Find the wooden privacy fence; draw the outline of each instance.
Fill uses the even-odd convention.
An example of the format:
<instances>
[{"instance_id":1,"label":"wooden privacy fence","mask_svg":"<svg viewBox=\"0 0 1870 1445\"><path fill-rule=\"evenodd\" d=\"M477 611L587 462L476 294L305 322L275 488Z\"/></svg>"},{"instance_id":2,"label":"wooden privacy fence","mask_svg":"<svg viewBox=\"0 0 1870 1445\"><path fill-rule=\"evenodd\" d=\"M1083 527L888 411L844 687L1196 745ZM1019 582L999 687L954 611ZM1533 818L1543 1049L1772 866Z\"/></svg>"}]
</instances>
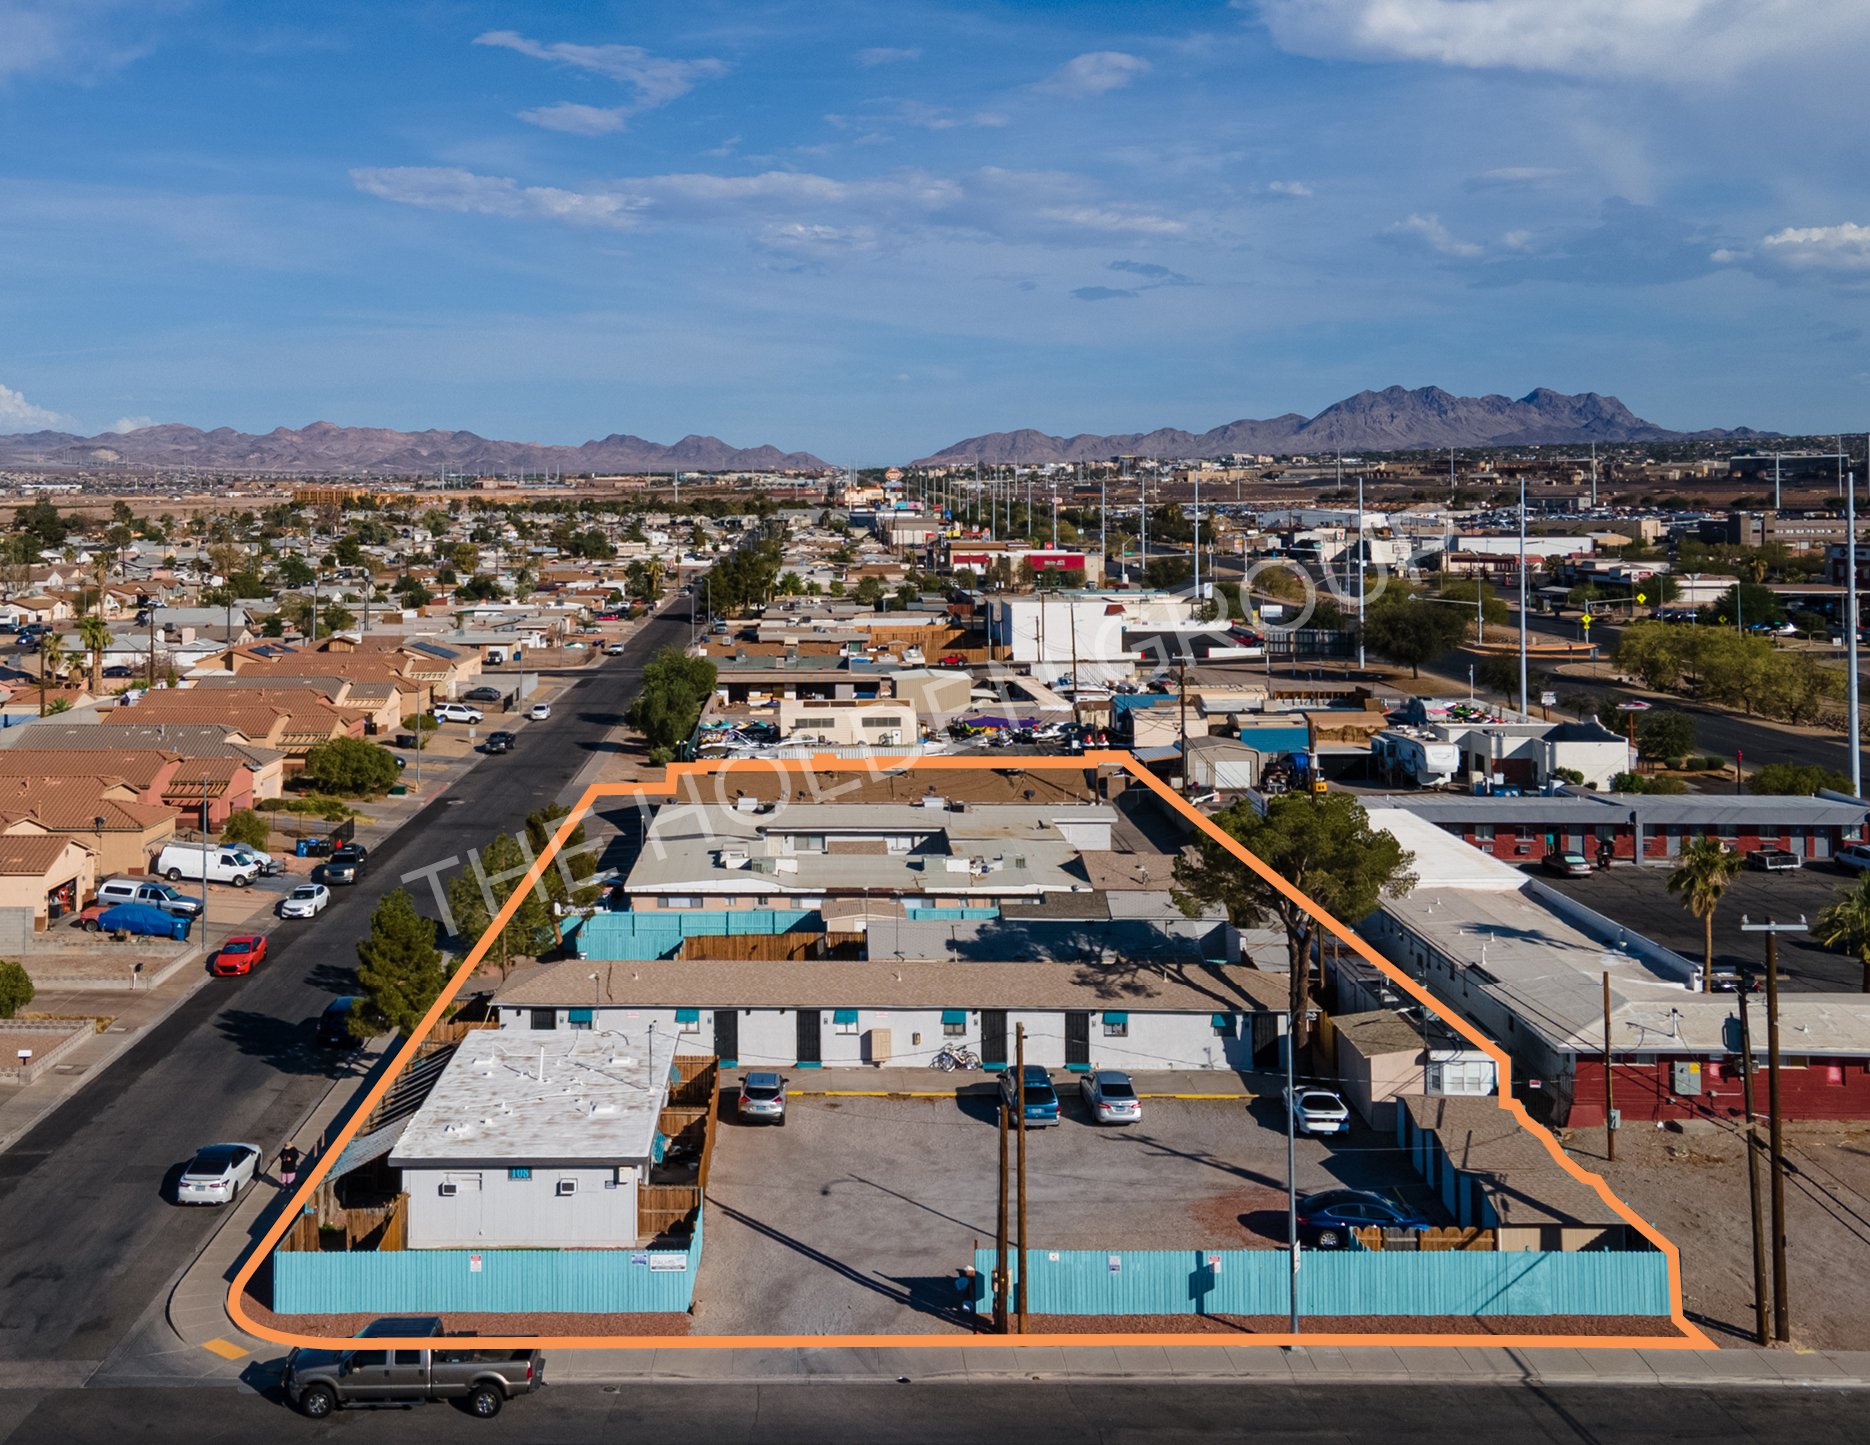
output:
<instances>
[{"instance_id":1,"label":"wooden privacy fence","mask_svg":"<svg viewBox=\"0 0 1870 1445\"><path fill-rule=\"evenodd\" d=\"M1494 1231L1477 1227L1452 1226L1431 1228L1424 1230L1386 1229L1380 1225L1367 1228L1351 1230L1351 1234L1363 1248L1370 1250L1433 1252L1462 1251L1495 1251L1498 1247Z\"/></svg>"},{"instance_id":2,"label":"wooden privacy fence","mask_svg":"<svg viewBox=\"0 0 1870 1445\"><path fill-rule=\"evenodd\" d=\"M823 959L861 960L866 935L862 933L817 933L793 932L769 934L695 935L682 939L674 954L676 958L692 960L742 961L797 961Z\"/></svg>"},{"instance_id":3,"label":"wooden privacy fence","mask_svg":"<svg viewBox=\"0 0 1870 1445\"><path fill-rule=\"evenodd\" d=\"M664 1157L693 1155L695 1159L693 1182L652 1182L648 1176L638 1184L638 1237L681 1236L697 1232L717 1133L718 1113L719 1060L711 1056L678 1056L675 1061L676 1079L671 1083L668 1102L658 1118L658 1131L669 1141Z\"/></svg>"},{"instance_id":4,"label":"wooden privacy fence","mask_svg":"<svg viewBox=\"0 0 1870 1445\"><path fill-rule=\"evenodd\" d=\"M322 1227L318 1212L301 1213L282 1238L277 1249L290 1252L377 1252L400 1251L406 1248L408 1194L402 1193L385 1207L372 1209L356 1208L335 1210Z\"/></svg>"}]
</instances>

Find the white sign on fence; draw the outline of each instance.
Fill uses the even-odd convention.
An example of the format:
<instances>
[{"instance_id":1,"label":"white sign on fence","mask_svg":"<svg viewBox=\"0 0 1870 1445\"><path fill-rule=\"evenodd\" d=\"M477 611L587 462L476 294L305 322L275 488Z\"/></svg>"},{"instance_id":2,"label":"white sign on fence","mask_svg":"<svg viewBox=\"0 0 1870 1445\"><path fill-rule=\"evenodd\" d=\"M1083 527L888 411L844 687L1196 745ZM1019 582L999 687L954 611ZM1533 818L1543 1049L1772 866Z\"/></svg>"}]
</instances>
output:
<instances>
[{"instance_id":1,"label":"white sign on fence","mask_svg":"<svg viewBox=\"0 0 1870 1445\"><path fill-rule=\"evenodd\" d=\"M469 1266L470 1272L482 1272L483 1268L483 1258L481 1254L474 1253L469 1255Z\"/></svg>"},{"instance_id":2,"label":"white sign on fence","mask_svg":"<svg viewBox=\"0 0 1870 1445\"><path fill-rule=\"evenodd\" d=\"M652 1272L686 1272L688 1268L688 1258L686 1253L658 1253L649 1256L649 1267Z\"/></svg>"},{"instance_id":3,"label":"white sign on fence","mask_svg":"<svg viewBox=\"0 0 1870 1445\"><path fill-rule=\"evenodd\" d=\"M1108 1271L1113 1273L1121 1271L1121 1257L1117 1255L1110 1255L1108 1258Z\"/></svg>"}]
</instances>

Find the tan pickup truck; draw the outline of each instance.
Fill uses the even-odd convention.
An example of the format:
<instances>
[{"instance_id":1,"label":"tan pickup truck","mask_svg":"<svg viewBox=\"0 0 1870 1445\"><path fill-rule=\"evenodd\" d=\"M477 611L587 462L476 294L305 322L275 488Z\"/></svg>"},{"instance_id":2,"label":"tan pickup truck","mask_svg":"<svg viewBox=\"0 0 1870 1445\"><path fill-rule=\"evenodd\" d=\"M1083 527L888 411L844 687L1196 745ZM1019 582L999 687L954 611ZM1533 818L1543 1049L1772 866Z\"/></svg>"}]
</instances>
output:
<instances>
[{"instance_id":1,"label":"tan pickup truck","mask_svg":"<svg viewBox=\"0 0 1870 1445\"><path fill-rule=\"evenodd\" d=\"M544 1387L544 1354L539 1350L476 1347L471 1337L443 1336L439 1318L377 1320L363 1331L361 1338L434 1338L432 1348L361 1348L339 1351L294 1349L288 1358L283 1383L287 1397L305 1416L322 1420L342 1405L390 1406L458 1399L475 1418L493 1418L510 1397L531 1393Z\"/></svg>"}]
</instances>

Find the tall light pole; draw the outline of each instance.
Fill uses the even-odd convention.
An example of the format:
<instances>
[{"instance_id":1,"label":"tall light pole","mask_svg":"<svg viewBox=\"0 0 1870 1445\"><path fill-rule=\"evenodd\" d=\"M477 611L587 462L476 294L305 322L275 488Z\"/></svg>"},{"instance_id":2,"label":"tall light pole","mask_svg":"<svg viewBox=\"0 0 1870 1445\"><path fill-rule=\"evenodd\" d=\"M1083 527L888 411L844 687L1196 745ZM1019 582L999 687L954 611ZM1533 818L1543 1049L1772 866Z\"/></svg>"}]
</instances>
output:
<instances>
[{"instance_id":1,"label":"tall light pole","mask_svg":"<svg viewBox=\"0 0 1870 1445\"><path fill-rule=\"evenodd\" d=\"M1358 480L1358 539L1356 561L1357 570L1358 666L1361 674L1366 664L1364 633L1365 615L1365 593L1367 570L1367 560L1365 556L1364 503L1364 476L1360 473Z\"/></svg>"},{"instance_id":2,"label":"tall light pole","mask_svg":"<svg viewBox=\"0 0 1870 1445\"><path fill-rule=\"evenodd\" d=\"M1523 716L1529 714L1527 642L1527 583L1525 479L1523 473L1520 480L1519 523L1519 665L1520 711Z\"/></svg>"},{"instance_id":3,"label":"tall light pole","mask_svg":"<svg viewBox=\"0 0 1870 1445\"><path fill-rule=\"evenodd\" d=\"M1846 606L1847 648L1847 723L1850 741L1850 778L1853 798L1863 796L1861 761L1862 757L1858 647L1859 613L1857 591L1857 538L1855 526L1855 486L1854 471L1847 474Z\"/></svg>"}]
</instances>

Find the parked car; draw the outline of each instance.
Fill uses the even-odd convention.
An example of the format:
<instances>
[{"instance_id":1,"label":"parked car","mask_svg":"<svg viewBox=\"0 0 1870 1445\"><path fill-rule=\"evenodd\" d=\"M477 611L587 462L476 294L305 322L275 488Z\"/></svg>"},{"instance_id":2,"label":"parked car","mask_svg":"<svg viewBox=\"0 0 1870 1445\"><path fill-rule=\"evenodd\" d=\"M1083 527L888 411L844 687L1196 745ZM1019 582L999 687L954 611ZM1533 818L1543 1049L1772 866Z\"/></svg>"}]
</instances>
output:
<instances>
[{"instance_id":1,"label":"parked car","mask_svg":"<svg viewBox=\"0 0 1870 1445\"><path fill-rule=\"evenodd\" d=\"M437 1338L432 1349L363 1349L340 1351L294 1349L288 1354L282 1383L286 1396L301 1413L312 1419L324 1419L343 1404L422 1403L460 1399L471 1416L484 1419L495 1417L507 1400L544 1387L545 1357L538 1349L477 1347L471 1339L443 1339L440 1319L430 1318L376 1321L362 1332L365 1338Z\"/></svg>"},{"instance_id":2,"label":"parked car","mask_svg":"<svg viewBox=\"0 0 1870 1445\"><path fill-rule=\"evenodd\" d=\"M1567 851L1545 854L1541 860L1541 866L1545 871L1562 876L1590 876L1593 871L1591 864L1581 853Z\"/></svg>"},{"instance_id":3,"label":"parked car","mask_svg":"<svg viewBox=\"0 0 1870 1445\"><path fill-rule=\"evenodd\" d=\"M1752 850L1745 855L1746 867L1761 871L1795 871L1801 868L1802 862L1800 856L1784 849L1773 847Z\"/></svg>"},{"instance_id":4,"label":"parked car","mask_svg":"<svg viewBox=\"0 0 1870 1445\"><path fill-rule=\"evenodd\" d=\"M83 925L87 930L186 940L193 923L192 917L169 912L159 907L143 903L120 903L97 911ZM92 915L92 910L87 909L84 916Z\"/></svg>"},{"instance_id":5,"label":"parked car","mask_svg":"<svg viewBox=\"0 0 1870 1445\"><path fill-rule=\"evenodd\" d=\"M275 876L283 871L284 863L270 854L245 844L229 845L236 852L245 857L252 859L258 868L260 876Z\"/></svg>"},{"instance_id":6,"label":"parked car","mask_svg":"<svg viewBox=\"0 0 1870 1445\"><path fill-rule=\"evenodd\" d=\"M234 1202L242 1188L255 1180L261 1153L256 1146L244 1143L213 1144L199 1150L186 1167L177 1185L177 1201L183 1204L222 1204Z\"/></svg>"},{"instance_id":7,"label":"parked car","mask_svg":"<svg viewBox=\"0 0 1870 1445\"><path fill-rule=\"evenodd\" d=\"M297 886L280 904L280 917L285 918L313 918L330 903L330 890L321 883L309 883Z\"/></svg>"},{"instance_id":8,"label":"parked car","mask_svg":"<svg viewBox=\"0 0 1870 1445\"><path fill-rule=\"evenodd\" d=\"M787 1105L786 1090L787 1080L775 1072L754 1071L747 1074L743 1079L737 1104L737 1116L743 1122L769 1122L783 1126L786 1121Z\"/></svg>"},{"instance_id":9,"label":"parked car","mask_svg":"<svg viewBox=\"0 0 1870 1445\"><path fill-rule=\"evenodd\" d=\"M441 703L433 707L432 715L437 721L473 724L480 724L484 719L484 714L480 709L457 703Z\"/></svg>"},{"instance_id":10,"label":"parked car","mask_svg":"<svg viewBox=\"0 0 1870 1445\"><path fill-rule=\"evenodd\" d=\"M1340 1189L1303 1196L1297 1203L1299 1242L1321 1250L1350 1247L1352 1229L1375 1227L1422 1230L1430 1227L1429 1221L1417 1213L1381 1195L1367 1191Z\"/></svg>"},{"instance_id":11,"label":"parked car","mask_svg":"<svg viewBox=\"0 0 1870 1445\"><path fill-rule=\"evenodd\" d=\"M605 648L606 655L615 657L624 655L627 649L624 643L620 642L615 642Z\"/></svg>"},{"instance_id":12,"label":"parked car","mask_svg":"<svg viewBox=\"0 0 1870 1445\"><path fill-rule=\"evenodd\" d=\"M217 953L212 972L218 976L238 976L248 974L254 965L264 961L267 951L267 940L264 935L239 934L227 937Z\"/></svg>"},{"instance_id":13,"label":"parked car","mask_svg":"<svg viewBox=\"0 0 1870 1445\"><path fill-rule=\"evenodd\" d=\"M1850 844L1839 848L1834 852L1832 862L1841 871L1849 873L1860 873L1870 868L1870 845L1862 844Z\"/></svg>"},{"instance_id":14,"label":"parked car","mask_svg":"<svg viewBox=\"0 0 1870 1445\"><path fill-rule=\"evenodd\" d=\"M1048 1073L1043 1066L1027 1065L1024 1070L1025 1122L1027 1128L1056 1126L1060 1122L1059 1102ZM1016 1107L1018 1091L1015 1070L1009 1068L1000 1074L1000 1095L1003 1107L1011 1111Z\"/></svg>"},{"instance_id":15,"label":"parked car","mask_svg":"<svg viewBox=\"0 0 1870 1445\"><path fill-rule=\"evenodd\" d=\"M244 860L235 849L221 845L169 844L163 847L152 870L173 882L186 878L200 880L205 874L208 882L231 884L236 887L247 887L259 874L259 865L250 858Z\"/></svg>"},{"instance_id":16,"label":"parked car","mask_svg":"<svg viewBox=\"0 0 1870 1445\"><path fill-rule=\"evenodd\" d=\"M349 1025L353 1007L359 1001L354 995L335 998L322 1012L316 1028L316 1038L319 1046L326 1047L357 1048L363 1043L351 1031Z\"/></svg>"},{"instance_id":17,"label":"parked car","mask_svg":"<svg viewBox=\"0 0 1870 1445\"><path fill-rule=\"evenodd\" d=\"M1120 1071L1097 1071L1079 1076L1080 1091L1087 1108L1096 1123L1124 1124L1138 1122L1141 1117L1141 1106L1129 1075Z\"/></svg>"},{"instance_id":18,"label":"parked car","mask_svg":"<svg viewBox=\"0 0 1870 1445\"><path fill-rule=\"evenodd\" d=\"M551 709L549 704L542 702L533 705L527 715L531 721L543 721L549 719L551 715Z\"/></svg>"},{"instance_id":19,"label":"parked car","mask_svg":"<svg viewBox=\"0 0 1870 1445\"><path fill-rule=\"evenodd\" d=\"M186 897L165 883L138 879L111 879L99 886L96 897L98 904L113 905L130 903L147 904L177 916L192 918L202 911L200 899Z\"/></svg>"},{"instance_id":20,"label":"parked car","mask_svg":"<svg viewBox=\"0 0 1870 1445\"><path fill-rule=\"evenodd\" d=\"M473 688L462 695L463 700L467 702L478 702L497 703L502 701L503 695L498 688L484 686Z\"/></svg>"},{"instance_id":21,"label":"parked car","mask_svg":"<svg viewBox=\"0 0 1870 1445\"><path fill-rule=\"evenodd\" d=\"M967 666L967 659L959 654L948 654L939 659L941 665L948 666Z\"/></svg>"},{"instance_id":22,"label":"parked car","mask_svg":"<svg viewBox=\"0 0 1870 1445\"><path fill-rule=\"evenodd\" d=\"M510 752L515 740L515 734L505 730L498 730L489 734L484 745L484 751L489 754Z\"/></svg>"},{"instance_id":23,"label":"parked car","mask_svg":"<svg viewBox=\"0 0 1870 1445\"><path fill-rule=\"evenodd\" d=\"M1298 1133L1309 1135L1349 1132L1349 1110L1339 1095L1329 1090L1308 1086L1300 1086L1295 1090L1288 1088L1282 1091L1297 1121Z\"/></svg>"}]
</instances>

